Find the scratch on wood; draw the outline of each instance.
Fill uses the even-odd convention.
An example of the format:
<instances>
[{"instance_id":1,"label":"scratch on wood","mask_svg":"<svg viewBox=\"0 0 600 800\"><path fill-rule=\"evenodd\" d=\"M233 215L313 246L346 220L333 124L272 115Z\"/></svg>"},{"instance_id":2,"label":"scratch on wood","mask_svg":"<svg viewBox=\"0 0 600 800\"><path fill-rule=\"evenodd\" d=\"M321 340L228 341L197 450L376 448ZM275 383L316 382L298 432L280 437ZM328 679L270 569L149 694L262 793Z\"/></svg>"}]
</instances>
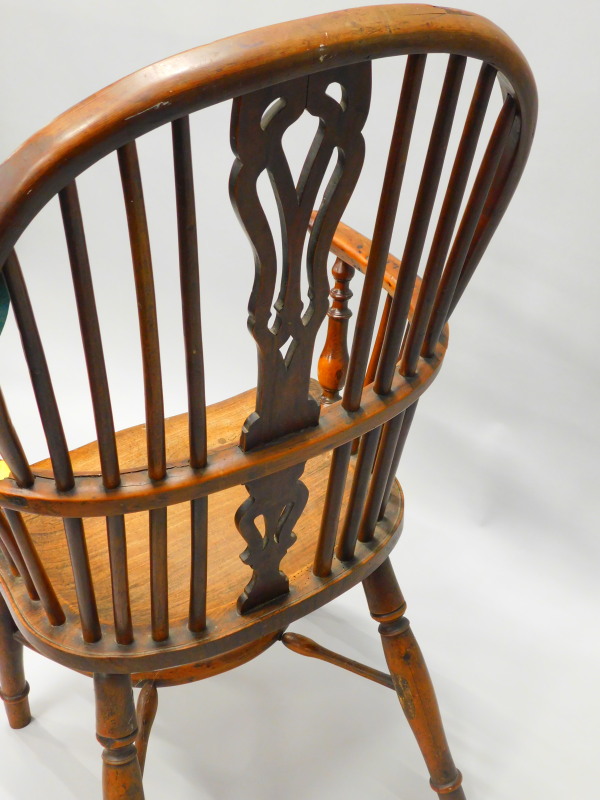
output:
<instances>
[{"instance_id":1,"label":"scratch on wood","mask_svg":"<svg viewBox=\"0 0 600 800\"><path fill-rule=\"evenodd\" d=\"M125 118L125 121L129 120L141 115L160 108L166 106L170 105L171 100L165 100L167 101L162 101L150 107L130 116Z\"/></svg>"}]
</instances>

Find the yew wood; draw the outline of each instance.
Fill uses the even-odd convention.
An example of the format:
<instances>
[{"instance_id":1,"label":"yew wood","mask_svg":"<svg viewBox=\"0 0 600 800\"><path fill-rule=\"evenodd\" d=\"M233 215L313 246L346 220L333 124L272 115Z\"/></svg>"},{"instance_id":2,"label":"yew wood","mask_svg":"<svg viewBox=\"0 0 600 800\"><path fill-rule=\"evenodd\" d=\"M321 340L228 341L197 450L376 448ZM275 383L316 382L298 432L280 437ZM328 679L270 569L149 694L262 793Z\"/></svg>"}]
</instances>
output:
<instances>
[{"instance_id":1,"label":"yew wood","mask_svg":"<svg viewBox=\"0 0 600 800\"><path fill-rule=\"evenodd\" d=\"M5 513L0 510L0 536L4 548L3 553L8 554L8 562L11 568L11 572L13 576L22 578L30 599L35 600L39 600L40 598L25 562L21 548L15 539L14 535Z\"/></svg>"},{"instance_id":2,"label":"yew wood","mask_svg":"<svg viewBox=\"0 0 600 800\"><path fill-rule=\"evenodd\" d=\"M432 312L425 340L425 352L430 353L441 332L443 326L447 321L464 268L471 244L504 151L509 140L515 119L516 109L513 97L509 95L506 99L483 158L460 226L451 250Z\"/></svg>"},{"instance_id":3,"label":"yew wood","mask_svg":"<svg viewBox=\"0 0 600 800\"><path fill-rule=\"evenodd\" d=\"M390 390L408 317L409 308L419 265L440 179L466 63L466 58L452 54L449 61L420 182L402 258L397 290L394 295L375 379L375 391L386 395ZM384 261L390 248L391 228L388 222L383 255L378 257ZM375 233L370 259L375 258ZM392 220L396 219L394 210Z\"/></svg>"},{"instance_id":4,"label":"yew wood","mask_svg":"<svg viewBox=\"0 0 600 800\"><path fill-rule=\"evenodd\" d=\"M195 632L201 632L206 627L206 603L208 552L208 498L202 497L191 501L190 507L191 515L191 536L192 540L191 549L190 590L189 613L189 630Z\"/></svg>"},{"instance_id":5,"label":"yew wood","mask_svg":"<svg viewBox=\"0 0 600 800\"><path fill-rule=\"evenodd\" d=\"M416 738L430 772L432 789L441 797L453 800L466 800L461 786L462 778L454 763L448 746L431 680L420 649L405 617L406 604L388 559L363 582L372 617L378 622L384 651L390 672L401 706Z\"/></svg>"},{"instance_id":6,"label":"yew wood","mask_svg":"<svg viewBox=\"0 0 600 800\"><path fill-rule=\"evenodd\" d=\"M377 215L364 287L357 315L356 329L349 365L349 376L344 393L344 407L352 411L357 410L361 404L362 389L369 360L369 348L375 322L383 278L390 249L391 241L404 175L425 65L426 54L408 56L406 67Z\"/></svg>"},{"instance_id":7,"label":"yew wood","mask_svg":"<svg viewBox=\"0 0 600 800\"><path fill-rule=\"evenodd\" d=\"M90 266L79 199L76 185L74 181L64 188L59 194L62 215L70 261L80 326L91 392L104 485L109 489L118 486L120 478L118 455L116 449L114 425L111 402Z\"/></svg>"},{"instance_id":8,"label":"yew wood","mask_svg":"<svg viewBox=\"0 0 600 800\"><path fill-rule=\"evenodd\" d=\"M405 604L388 560L403 525L403 493L395 477L419 399L439 372L448 344L448 320L473 275L522 175L536 123L536 91L529 67L512 40L485 19L449 9L391 5L337 12L247 33L177 55L116 82L70 110L34 136L0 166L0 264L11 299L49 457L31 466L0 393L0 451L11 473L0 481L0 686L11 726L24 726L30 718L22 659L22 644L66 666L93 676L105 800L143 800L142 775L159 687L197 680L246 663L281 638L294 651L326 660L396 690L439 796L464 800L461 777L451 757L428 672L404 614ZM254 282L248 304L248 326L257 348L257 388L207 407L200 298L201 270L198 241L204 221L196 218L191 113L232 100L230 197L253 250ZM98 311L76 178L104 157L115 153L119 164L130 243L142 356L145 423L115 432ZM41 208L57 195L60 205L98 440L69 451L38 323L15 245ZM188 412L165 420L154 276L137 138L167 123L171 126L179 270ZM406 63L371 242L339 221L358 182L364 160L374 58L400 57ZM285 631L288 625L327 603L362 581L372 615L379 623L390 676ZM407 185L413 124L419 110L428 54L446 53L447 67L400 262L389 251L399 203L415 195ZM482 64L442 204L436 202L466 63L472 57ZM318 125L295 182L284 149L285 132L307 113ZM462 213L463 201L495 83L502 87L502 106ZM279 231L273 231L258 196L257 181L266 172L279 213ZM327 315L328 329L318 371L320 385L311 379L316 337ZM348 283L357 268L365 277L355 304ZM354 339L348 343L348 320L356 305ZM132 685L142 685L136 718ZM332 291L326 260L335 255ZM242 270L251 256L249 249L235 263ZM429 253L424 251L429 228L434 233Z\"/></svg>"},{"instance_id":9,"label":"yew wood","mask_svg":"<svg viewBox=\"0 0 600 800\"><path fill-rule=\"evenodd\" d=\"M176 196L180 278L188 392L188 409L190 448L190 465L195 468L205 467L207 457L204 364L200 301L199 260L193 176L192 151L189 116L173 121L172 132Z\"/></svg>"},{"instance_id":10,"label":"yew wood","mask_svg":"<svg viewBox=\"0 0 600 800\"><path fill-rule=\"evenodd\" d=\"M118 154L130 240L133 264L142 350L147 434L147 457L149 478L155 481L163 479L166 471L165 450L164 415L157 314L149 237L140 170L135 142L131 142L119 149Z\"/></svg>"},{"instance_id":11,"label":"yew wood","mask_svg":"<svg viewBox=\"0 0 600 800\"><path fill-rule=\"evenodd\" d=\"M180 277L188 391L189 455L190 467L197 469L205 468L207 457L207 443L204 363L200 301L199 261L190 125L189 116L172 122L172 133L176 195ZM189 625L190 631L201 632L206 624L207 543L208 531L206 497L191 500L191 560Z\"/></svg>"},{"instance_id":12,"label":"yew wood","mask_svg":"<svg viewBox=\"0 0 600 800\"><path fill-rule=\"evenodd\" d=\"M391 464L387 473L387 477L382 496L378 519L381 519L385 512L388 501L405 443L417 409L418 399L402 413L402 419L401 426ZM368 532L372 523L372 518L370 518L369 527L365 527L365 536L369 536Z\"/></svg>"},{"instance_id":13,"label":"yew wood","mask_svg":"<svg viewBox=\"0 0 600 800\"><path fill-rule=\"evenodd\" d=\"M281 640L286 647L296 653L328 662L393 690L394 684L390 675L328 650L307 637L292 633L284 633Z\"/></svg>"},{"instance_id":14,"label":"yew wood","mask_svg":"<svg viewBox=\"0 0 600 800\"><path fill-rule=\"evenodd\" d=\"M16 577L20 577L20 573L10 552L4 540L2 535L0 535L0 549L10 568L11 574Z\"/></svg>"},{"instance_id":15,"label":"yew wood","mask_svg":"<svg viewBox=\"0 0 600 800\"><path fill-rule=\"evenodd\" d=\"M24 501L32 511L55 515L76 515L83 512L87 517L160 507L166 503L177 503L244 482L258 474L264 475L297 463L299 451L313 457L353 438L351 425L356 435L360 435L390 419L421 395L437 375L447 348L447 330L438 343L435 356L419 362L418 372L408 380L399 375L394 378L393 391L383 399L368 386L363 390L361 415L346 412L340 402L322 408L318 427L308 429L271 445L269 458L260 450L242 455L236 444L222 444L215 436L210 443L211 461L201 473L185 466L186 455L178 453L176 458L167 458L168 492L161 483L146 482L143 473L146 454L137 447L130 451L127 431L122 431L123 443L120 453L122 472L121 485L108 494L102 490L97 444L93 442L73 452L85 454L75 479L77 492L59 496L53 489L51 464L47 461L34 465L36 478L33 488L23 492L18 486L1 486L3 506L21 508ZM332 252L362 272L366 272L371 241L341 222L333 237L331 245ZM400 263L391 253L387 259L382 288L391 296L395 290ZM413 309L420 289L420 279L416 280L411 305Z\"/></svg>"},{"instance_id":16,"label":"yew wood","mask_svg":"<svg viewBox=\"0 0 600 800\"><path fill-rule=\"evenodd\" d=\"M144 800L141 771L137 756L135 742L138 731L132 688L131 679L128 675L99 674L94 674L94 684L96 703L96 737L104 749L102 754L103 764L102 786L104 800Z\"/></svg>"},{"instance_id":17,"label":"yew wood","mask_svg":"<svg viewBox=\"0 0 600 800\"><path fill-rule=\"evenodd\" d=\"M348 304L353 295L349 285L355 271L353 267L337 259L332 269L332 273L335 283L330 292L332 303L327 313L329 319L328 323L327 338L318 363L318 379L323 391L320 402L329 404L335 402L341 398L339 391L344 384L348 367L349 355L347 345L347 334L348 322L352 314Z\"/></svg>"},{"instance_id":18,"label":"yew wood","mask_svg":"<svg viewBox=\"0 0 600 800\"><path fill-rule=\"evenodd\" d=\"M115 640L120 644L127 645L133 642L133 629L131 612L129 582L129 574L127 558L127 548L125 524L125 519L123 515L106 518L110 568L111 588L115 634Z\"/></svg>"},{"instance_id":19,"label":"yew wood","mask_svg":"<svg viewBox=\"0 0 600 800\"><path fill-rule=\"evenodd\" d=\"M448 252L469 176L481 130L496 77L496 70L488 64L483 64L481 68L451 173L422 280L422 285L415 311L408 333L408 338L401 368L402 374L411 375L415 373L443 268Z\"/></svg>"},{"instance_id":20,"label":"yew wood","mask_svg":"<svg viewBox=\"0 0 600 800\"><path fill-rule=\"evenodd\" d=\"M408 380L397 374L394 379L391 393L379 397L370 386L363 390L361 413L346 411L340 402L322 409L318 425L277 440L267 449L261 448L243 454L235 443L215 446L205 470L192 470L185 458L167 468L165 481L152 482L144 474L145 470L123 470L121 484L109 493L104 490L97 471L79 473L75 479L75 490L68 493L57 493L51 474L51 465L43 463L31 489L22 489L8 479L0 483L0 497L3 507L19 509L25 504L32 512L52 516L101 516L135 512L175 504L251 481L256 476L274 473L320 454L353 439L386 422L404 409L423 393L436 377L447 348L447 337L444 333L440 338L434 357L421 361L417 376Z\"/></svg>"},{"instance_id":21,"label":"yew wood","mask_svg":"<svg viewBox=\"0 0 600 800\"><path fill-rule=\"evenodd\" d=\"M72 569L77 598L77 603L81 624L81 628L84 641L90 643L98 641L101 637L101 633L89 556L83 525L81 519L65 518L63 521Z\"/></svg>"},{"instance_id":22,"label":"yew wood","mask_svg":"<svg viewBox=\"0 0 600 800\"><path fill-rule=\"evenodd\" d=\"M138 728L138 732L135 742L140 770L143 776L149 738L157 711L158 707L158 691L155 681L150 680L143 682L136 707L136 713Z\"/></svg>"},{"instance_id":23,"label":"yew wood","mask_svg":"<svg viewBox=\"0 0 600 800\"><path fill-rule=\"evenodd\" d=\"M10 727L17 729L27 726L31 719L28 696L29 692L29 685L25 678L23 666L23 645L15 638L16 626L4 600L0 595L0 696L4 703Z\"/></svg>"},{"instance_id":24,"label":"yew wood","mask_svg":"<svg viewBox=\"0 0 600 800\"><path fill-rule=\"evenodd\" d=\"M402 412L383 426L373 471L375 475L396 476L401 450L398 454L398 459L395 458L399 436L403 427L406 412ZM371 481L368 490L368 495L364 503L362 515L357 531L360 541L368 541L372 536L379 518L381 507L387 504L386 492L387 484L387 481Z\"/></svg>"},{"instance_id":25,"label":"yew wood","mask_svg":"<svg viewBox=\"0 0 600 800\"><path fill-rule=\"evenodd\" d=\"M10 296L34 393L50 455L57 489L61 491L67 491L73 488L74 482L73 473L66 440L42 342L27 289L16 253L12 251L5 263L3 273Z\"/></svg>"},{"instance_id":26,"label":"yew wood","mask_svg":"<svg viewBox=\"0 0 600 800\"><path fill-rule=\"evenodd\" d=\"M338 547L338 558L343 561L348 561L353 558L357 539L362 511L367 493L381 432L381 428L375 428L367 433L361 440L358 452L356 467L347 509Z\"/></svg>"},{"instance_id":27,"label":"yew wood","mask_svg":"<svg viewBox=\"0 0 600 800\"><path fill-rule=\"evenodd\" d=\"M344 497L344 493L350 460L352 443L348 442L333 450L326 497L323 511L313 570L315 575L325 577L330 574L337 534L337 530Z\"/></svg>"},{"instance_id":28,"label":"yew wood","mask_svg":"<svg viewBox=\"0 0 600 800\"><path fill-rule=\"evenodd\" d=\"M47 619L52 626L62 626L65 621L65 615L53 585L49 578L45 567L32 540L28 527L21 514L10 509L5 509L3 516L8 522L12 536L9 541L14 542L20 554L20 575L28 575L30 580L23 580L30 600L40 600Z\"/></svg>"},{"instance_id":29,"label":"yew wood","mask_svg":"<svg viewBox=\"0 0 600 800\"><path fill-rule=\"evenodd\" d=\"M108 634L95 646L83 644L77 628L49 628L45 614L37 604L26 601L27 591L21 580L1 574L20 617L20 629L33 647L78 670L93 672L97 660L114 672L137 672L165 669L220 655L271 631L275 632L354 585L390 551L401 532L402 498L397 485L371 543L357 545L355 561L346 565L334 561L326 579L312 574L313 565L332 458L330 453L308 460L302 479L310 492L306 509L294 527L297 538L282 564L286 574L293 577L295 591L260 614L241 616L236 611L236 600L251 577L248 568L239 559L241 541L233 528L233 520L247 493L241 485L211 496L208 506L207 611L210 628L193 636L189 629L190 579L190 506L186 502L168 508L169 639L154 645L148 635L152 619L149 600L148 519L146 512L126 516L130 599L133 624L133 641L126 649ZM24 518L33 547L46 568L50 582L56 588L69 620L78 614L78 604L61 519L27 514ZM114 617L110 563L104 518L86 518L85 529L102 629L109 633ZM208 447L220 439L236 440L241 422L255 403L255 392L249 392L207 408ZM188 445L186 414L165 421L172 458L185 457ZM132 460L145 453L145 426L116 434L118 452L127 451ZM98 450L91 445L71 454L75 466L98 463ZM341 508L346 508L355 467L353 458L344 477ZM320 388L315 382L312 389L315 396Z\"/></svg>"},{"instance_id":30,"label":"yew wood","mask_svg":"<svg viewBox=\"0 0 600 800\"><path fill-rule=\"evenodd\" d=\"M14 480L19 487L28 487L33 483L34 477L28 463L21 443L14 428L5 401L4 396L0 390L0 451L10 468Z\"/></svg>"}]
</instances>

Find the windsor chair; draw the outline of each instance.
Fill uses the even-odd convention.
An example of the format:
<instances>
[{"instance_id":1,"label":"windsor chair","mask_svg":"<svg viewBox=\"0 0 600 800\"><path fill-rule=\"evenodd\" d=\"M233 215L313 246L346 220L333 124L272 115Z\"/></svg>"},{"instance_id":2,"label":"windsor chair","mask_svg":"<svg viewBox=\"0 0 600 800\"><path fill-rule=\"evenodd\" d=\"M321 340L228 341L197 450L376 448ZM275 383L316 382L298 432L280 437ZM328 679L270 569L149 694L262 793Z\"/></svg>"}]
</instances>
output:
<instances>
[{"instance_id":1,"label":"windsor chair","mask_svg":"<svg viewBox=\"0 0 600 800\"><path fill-rule=\"evenodd\" d=\"M395 475L418 400L436 376L446 353L449 317L474 272L514 192L528 156L536 118L536 88L524 56L501 30L477 15L429 6L389 6L352 9L250 32L180 54L126 77L68 111L26 142L0 168L0 258L50 457L31 466L0 394L0 449L11 473L0 481L0 682L9 724L18 729L31 720L22 657L24 645L68 667L94 676L98 739L103 747L104 800L143 798L142 773L159 687L204 678L246 662L280 639L291 650L328 661L395 690L424 756L434 790L441 798L464 799L460 773L451 758L429 674L404 612L406 606L388 558L403 528L403 495ZM197 231L189 114L232 100L230 196L255 253L255 278L249 305L249 328L258 350L258 388L208 407L205 401ZM124 195L139 316L146 415L145 424L116 433L76 177L110 153L116 153ZM57 195L62 215L98 440L69 452L39 329L14 245L42 207ZM136 138L169 123L172 133L188 412L165 420L153 271ZM362 130L370 111L371 60L386 57L406 62L372 241L340 222L360 173L365 150ZM286 629L294 621L326 603L361 581L372 617L378 622L389 673L356 663ZM448 54L447 66L401 260L389 253L427 54ZM467 60L482 62L437 219L433 214ZM282 148L282 134L306 112L320 122L296 186ZM273 234L257 193L257 179L266 170L279 208L283 243L281 281L276 300L277 258ZM502 105L478 164L477 147L495 83L502 91ZM351 346L347 343L354 270L364 273ZM318 363L318 382L310 378L316 333L326 323L326 342ZM303 310L299 282L305 269L310 286L308 307ZM338 162L317 202L332 155ZM343 89L339 101L326 92L333 82ZM330 251L335 257L331 290L327 264ZM141 686L136 715L132 686ZM424 258L427 229L434 235Z\"/></svg>"}]
</instances>

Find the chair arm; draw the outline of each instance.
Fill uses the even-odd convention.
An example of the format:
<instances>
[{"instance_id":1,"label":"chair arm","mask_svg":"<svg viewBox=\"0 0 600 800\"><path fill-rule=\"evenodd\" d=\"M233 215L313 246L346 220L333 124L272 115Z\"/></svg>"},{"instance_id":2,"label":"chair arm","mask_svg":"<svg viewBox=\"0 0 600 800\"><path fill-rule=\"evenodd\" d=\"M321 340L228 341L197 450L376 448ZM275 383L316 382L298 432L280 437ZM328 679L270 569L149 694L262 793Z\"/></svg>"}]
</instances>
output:
<instances>
[{"instance_id":1,"label":"chair arm","mask_svg":"<svg viewBox=\"0 0 600 800\"><path fill-rule=\"evenodd\" d=\"M367 269L371 246L371 240L340 221L333 237L330 249L331 253L344 262L365 274ZM401 264L400 260L391 254L388 255L382 287L392 298L394 294ZM409 317L412 316L420 287L421 279L417 276L411 300ZM317 212L313 212L310 223L311 229Z\"/></svg>"}]
</instances>

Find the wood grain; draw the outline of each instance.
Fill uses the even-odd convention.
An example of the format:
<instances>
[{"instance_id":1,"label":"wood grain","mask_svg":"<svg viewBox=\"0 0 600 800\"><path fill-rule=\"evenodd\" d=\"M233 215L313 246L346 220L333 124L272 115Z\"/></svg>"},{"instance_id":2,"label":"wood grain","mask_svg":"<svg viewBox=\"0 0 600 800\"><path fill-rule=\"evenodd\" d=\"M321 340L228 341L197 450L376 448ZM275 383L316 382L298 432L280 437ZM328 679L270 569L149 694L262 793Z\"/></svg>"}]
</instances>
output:
<instances>
[{"instance_id":1,"label":"wood grain","mask_svg":"<svg viewBox=\"0 0 600 800\"><path fill-rule=\"evenodd\" d=\"M351 351L347 382L344 390L343 405L347 410L354 411L361 406L362 392L369 360L369 350L378 308L381 288L389 252L405 170L426 60L426 54L409 55L406 66L377 214L364 286L357 315L356 329Z\"/></svg>"},{"instance_id":2,"label":"wood grain","mask_svg":"<svg viewBox=\"0 0 600 800\"><path fill-rule=\"evenodd\" d=\"M400 354L400 347L405 333L412 296L428 228L431 217L451 132L466 62L463 56L451 55L449 60L431 135L401 262L398 284L392 303L374 384L375 391L386 395L390 390L394 373ZM390 245L391 227L388 222L383 258L389 251Z\"/></svg>"},{"instance_id":3,"label":"wood grain","mask_svg":"<svg viewBox=\"0 0 600 800\"><path fill-rule=\"evenodd\" d=\"M462 775L455 765L449 749L432 683L423 656L405 616L406 604L388 559L364 581L364 589L372 617L377 621L387 662L402 709L420 747L431 776L431 787L440 797L455 800L467 800L461 787Z\"/></svg>"},{"instance_id":4,"label":"wood grain","mask_svg":"<svg viewBox=\"0 0 600 800\"><path fill-rule=\"evenodd\" d=\"M180 54L120 80L70 110L27 141L0 168L0 263L10 294L50 458L30 467L0 394L0 447L12 473L0 481L0 640L0 681L11 724L26 724L29 716L21 657L22 643L66 666L94 675L98 737L103 747L104 800L144 799L136 739L143 764L158 686L195 680L244 663L269 647L289 625L363 580L372 616L378 620L393 683L440 797L464 800L461 777L451 758L425 662L403 615L405 605L388 560L403 523L403 494L394 476L419 399L442 367L448 340L448 320L470 280L519 182L533 138L537 105L535 84L523 55L503 32L477 15L434 7L392 5L343 11L247 33ZM258 348L257 389L206 408L190 113L233 99L231 139L236 158L229 191L255 254L255 281L249 301L249 328ZM76 177L114 151L120 166L136 290L145 393L145 424L115 434ZM35 315L14 246L35 215L58 193L60 199L98 441L69 452ZM170 122L172 135L188 412L165 421L153 268L136 139ZM340 223L363 164L373 58L406 56L406 65L372 242ZM427 56L447 53L448 65L401 262L389 252ZM435 200L467 58L480 60L482 67L440 215L434 220ZM293 180L283 146L284 132L306 112L319 122L297 183ZM498 80L504 102L460 221L459 213L492 87ZM328 404L318 405L319 388L310 378L315 338L328 310L327 260L331 250L337 258L328 336L320 372ZM279 264L271 228L258 198L257 179L267 172L279 211L282 247ZM388 685L386 675L289 636L286 643ZM345 345L351 295L346 284L355 268L365 273L350 356ZM140 702L141 734L136 729L131 679L147 683ZM421 282L418 272L430 223L437 225ZM240 559L240 532L247 546ZM388 295L380 315L381 291Z\"/></svg>"},{"instance_id":5,"label":"wood grain","mask_svg":"<svg viewBox=\"0 0 600 800\"><path fill-rule=\"evenodd\" d=\"M115 672L163 669L203 658L210 658L272 630L280 628L359 581L361 570L371 570L398 538L401 529L402 501L398 486L370 543L357 545L356 560L349 566L334 559L328 578L317 578L312 571L332 456L331 452L307 461L302 480L309 490L307 507L294 528L298 540L282 560L281 568L290 579L291 596L243 618L236 611L237 599L252 575L240 558L240 539L233 520L247 493L242 485L211 496L208 510L207 628L195 634L189 630L191 565L190 552L190 504L179 504L167 508L169 597L169 640L153 643L151 635L150 569L148 557L149 525L147 511L126 515L127 559L133 640L127 651L115 642L113 594L105 521L101 516L83 520L103 639L93 645L82 643L71 623L78 619L77 595L61 518L24 515L32 541L62 602L69 624L55 629L48 625L37 604L26 601L27 590L0 559L0 578L18 610L17 621L22 632L33 646L76 668L93 673L97 659ZM255 400L254 392L249 392L207 409L208 442L213 436L234 440ZM188 452L187 414L167 420L168 443L174 459ZM132 458L145 453L146 442L144 425L124 432ZM90 446L71 453L76 470L83 464L100 463L97 448ZM342 513L348 501L356 459L352 457L344 483ZM117 449L122 448L121 433L116 433ZM317 395L321 387L314 381L312 391Z\"/></svg>"}]
</instances>

